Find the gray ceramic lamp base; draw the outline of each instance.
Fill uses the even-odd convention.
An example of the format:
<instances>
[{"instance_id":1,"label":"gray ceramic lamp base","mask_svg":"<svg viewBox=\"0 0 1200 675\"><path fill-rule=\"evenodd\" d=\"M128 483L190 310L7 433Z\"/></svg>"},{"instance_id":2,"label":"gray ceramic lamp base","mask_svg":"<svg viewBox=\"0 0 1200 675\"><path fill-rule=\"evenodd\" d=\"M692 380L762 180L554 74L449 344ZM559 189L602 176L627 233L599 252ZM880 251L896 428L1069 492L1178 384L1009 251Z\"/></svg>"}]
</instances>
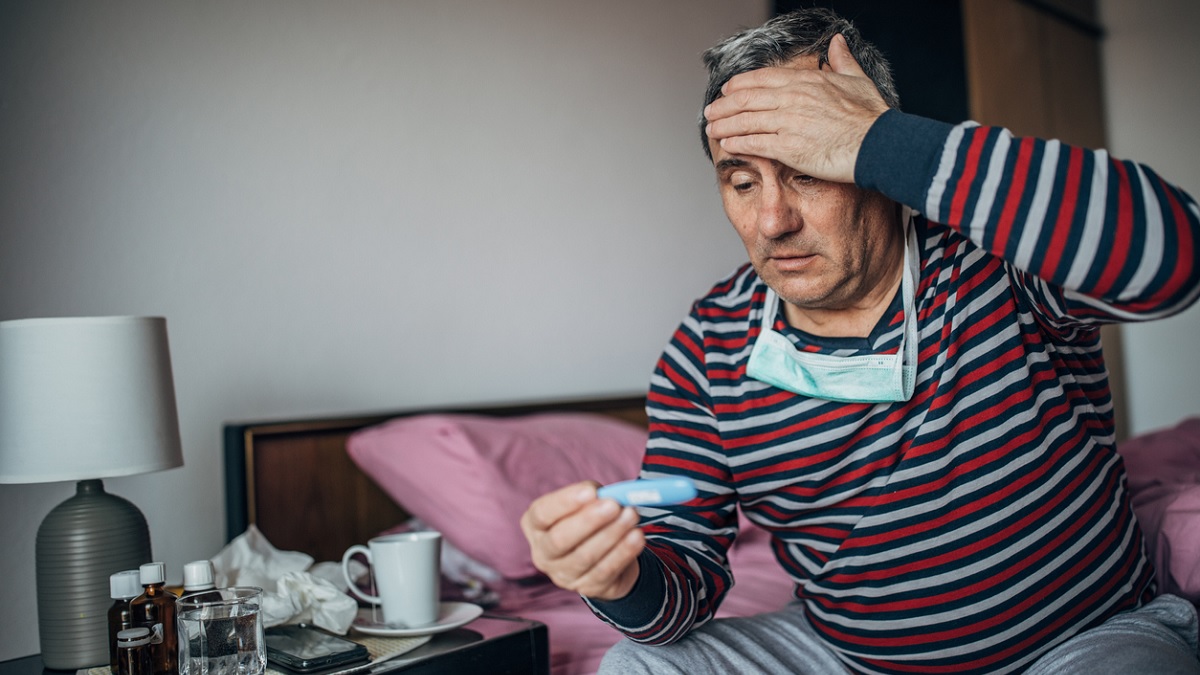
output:
<instances>
[{"instance_id":1,"label":"gray ceramic lamp base","mask_svg":"<svg viewBox=\"0 0 1200 675\"><path fill-rule=\"evenodd\" d=\"M39 528L36 540L36 570L39 636L43 662L47 669L71 670L109 664L109 646L107 612L113 601L110 597L109 576L116 572L133 569L151 561L149 529L141 512L130 501L105 492L101 480L85 480L77 483L77 493L50 511Z\"/></svg>"}]
</instances>

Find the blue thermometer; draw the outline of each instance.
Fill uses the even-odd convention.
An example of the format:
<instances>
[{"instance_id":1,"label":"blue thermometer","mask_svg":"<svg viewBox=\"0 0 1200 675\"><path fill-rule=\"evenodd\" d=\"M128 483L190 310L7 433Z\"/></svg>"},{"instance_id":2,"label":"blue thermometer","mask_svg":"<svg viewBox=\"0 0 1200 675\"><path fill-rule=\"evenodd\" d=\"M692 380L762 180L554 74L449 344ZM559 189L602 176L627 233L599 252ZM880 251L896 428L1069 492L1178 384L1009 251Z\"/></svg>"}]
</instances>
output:
<instances>
[{"instance_id":1,"label":"blue thermometer","mask_svg":"<svg viewBox=\"0 0 1200 675\"><path fill-rule=\"evenodd\" d=\"M597 489L597 497L613 499L623 506L661 506L682 503L690 500L698 494L692 479L681 477L641 480L632 480L615 483Z\"/></svg>"}]
</instances>

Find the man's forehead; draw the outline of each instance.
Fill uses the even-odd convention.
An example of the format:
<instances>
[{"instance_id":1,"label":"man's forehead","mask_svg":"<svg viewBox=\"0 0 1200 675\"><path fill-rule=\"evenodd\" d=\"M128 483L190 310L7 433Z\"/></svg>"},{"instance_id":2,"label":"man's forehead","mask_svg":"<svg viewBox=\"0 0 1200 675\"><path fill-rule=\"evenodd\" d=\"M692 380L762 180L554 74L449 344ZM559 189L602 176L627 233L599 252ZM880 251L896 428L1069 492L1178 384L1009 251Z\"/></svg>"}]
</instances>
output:
<instances>
[{"instance_id":1,"label":"man's forehead","mask_svg":"<svg viewBox=\"0 0 1200 675\"><path fill-rule=\"evenodd\" d=\"M750 161L741 157L735 156L726 156L715 161L714 167L718 173L740 168L748 168L752 166Z\"/></svg>"},{"instance_id":2,"label":"man's forehead","mask_svg":"<svg viewBox=\"0 0 1200 675\"><path fill-rule=\"evenodd\" d=\"M740 155L727 152L716 140L708 138L714 168L719 173L741 168L756 170L763 169L777 163L773 160L750 155Z\"/></svg>"},{"instance_id":3,"label":"man's forehead","mask_svg":"<svg viewBox=\"0 0 1200 675\"><path fill-rule=\"evenodd\" d=\"M757 172L773 172L782 164L775 160L749 155L734 155L727 152L715 141L709 140L710 148L712 152L714 169L718 175L740 169L746 169Z\"/></svg>"}]
</instances>

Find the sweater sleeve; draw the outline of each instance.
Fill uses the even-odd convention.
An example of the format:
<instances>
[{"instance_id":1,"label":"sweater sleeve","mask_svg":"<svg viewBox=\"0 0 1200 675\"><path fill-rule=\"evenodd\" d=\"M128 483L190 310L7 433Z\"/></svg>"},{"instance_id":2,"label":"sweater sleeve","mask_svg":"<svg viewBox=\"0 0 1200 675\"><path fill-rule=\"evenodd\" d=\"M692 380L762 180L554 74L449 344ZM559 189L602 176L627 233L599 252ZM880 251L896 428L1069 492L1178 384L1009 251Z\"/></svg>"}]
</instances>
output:
<instances>
[{"instance_id":1,"label":"sweater sleeve","mask_svg":"<svg viewBox=\"0 0 1200 675\"><path fill-rule=\"evenodd\" d=\"M1082 149L1051 140L1014 137L1004 129L967 123L954 126L891 110L879 118L864 140L855 169L856 184L878 191L925 214L929 220L946 225L1008 264L1017 284L1045 325L1064 330L1081 325L1160 318L1182 311L1200 297L1200 268L1196 261L1200 230L1200 211L1191 196L1164 181L1147 166L1112 158L1106 151Z\"/></svg>"},{"instance_id":2,"label":"sweater sleeve","mask_svg":"<svg viewBox=\"0 0 1200 675\"><path fill-rule=\"evenodd\" d=\"M639 560L640 572L636 586L626 597L615 601L586 600L594 613L635 641L653 644L671 643L712 618L732 582L726 553L736 534L736 499L727 465L723 461L716 423L709 396L699 315L703 310L695 307L667 345L652 377L647 403L650 420L650 437L641 477L686 476L696 481L698 496L689 502L671 507L638 509L648 543Z\"/></svg>"}]
</instances>

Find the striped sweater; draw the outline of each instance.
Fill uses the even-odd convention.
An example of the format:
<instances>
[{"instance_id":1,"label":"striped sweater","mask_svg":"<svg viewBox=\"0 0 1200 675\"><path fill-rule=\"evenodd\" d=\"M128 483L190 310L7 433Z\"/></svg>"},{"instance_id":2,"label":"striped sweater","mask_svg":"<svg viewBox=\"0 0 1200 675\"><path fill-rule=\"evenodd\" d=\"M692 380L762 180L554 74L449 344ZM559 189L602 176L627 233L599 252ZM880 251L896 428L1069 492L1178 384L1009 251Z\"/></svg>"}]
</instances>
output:
<instances>
[{"instance_id":1,"label":"striped sweater","mask_svg":"<svg viewBox=\"0 0 1200 675\"><path fill-rule=\"evenodd\" d=\"M1003 129L939 123L890 110L873 126L859 154L855 181L923 213L914 219L921 254L916 306L919 328L918 375L911 401L882 404L834 403L793 394L746 377L746 362L759 329L766 286L747 264L697 301L661 356L648 393L651 430L643 476L684 475L696 480L701 494L687 505L641 511L647 543L636 588L622 601L589 603L597 614L637 642L669 643L711 619L732 581L725 554L736 534L736 507L774 535L772 545L817 633L854 672L874 673L1017 672L1062 640L1151 599L1155 586L1114 443L1112 404L1098 331L1100 323L1161 317L1184 309L1200 294L1196 257L1200 214L1191 198L1139 165L1051 141L1015 138ZM898 297L868 338L819 338L774 321L798 348L833 354L895 353L900 345L904 312Z\"/></svg>"}]
</instances>

